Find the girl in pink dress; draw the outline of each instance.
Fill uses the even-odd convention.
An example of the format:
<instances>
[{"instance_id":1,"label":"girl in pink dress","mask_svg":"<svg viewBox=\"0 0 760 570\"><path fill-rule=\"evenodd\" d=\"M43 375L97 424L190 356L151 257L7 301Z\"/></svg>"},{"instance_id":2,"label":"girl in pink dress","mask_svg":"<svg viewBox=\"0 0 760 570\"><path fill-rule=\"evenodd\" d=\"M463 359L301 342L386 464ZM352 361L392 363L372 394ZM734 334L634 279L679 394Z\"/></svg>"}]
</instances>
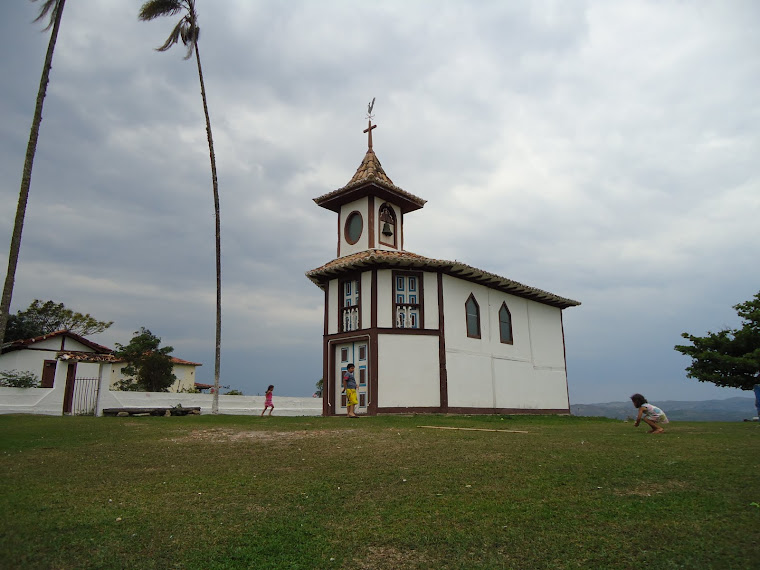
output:
<instances>
[{"instance_id":1,"label":"girl in pink dress","mask_svg":"<svg viewBox=\"0 0 760 570\"><path fill-rule=\"evenodd\" d=\"M274 408L272 397L274 385L269 385L265 395L266 399L265 400L265 406L262 412L261 416L264 416L265 412L269 408L269 415L270 417Z\"/></svg>"}]
</instances>

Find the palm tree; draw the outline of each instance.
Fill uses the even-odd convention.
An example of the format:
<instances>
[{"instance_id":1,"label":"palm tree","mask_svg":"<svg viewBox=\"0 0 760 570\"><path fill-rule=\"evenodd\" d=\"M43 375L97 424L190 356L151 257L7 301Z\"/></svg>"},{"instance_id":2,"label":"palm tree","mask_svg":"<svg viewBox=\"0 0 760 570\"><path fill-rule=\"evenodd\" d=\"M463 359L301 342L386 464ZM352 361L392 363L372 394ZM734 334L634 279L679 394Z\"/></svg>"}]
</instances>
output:
<instances>
[{"instance_id":1,"label":"palm tree","mask_svg":"<svg viewBox=\"0 0 760 570\"><path fill-rule=\"evenodd\" d=\"M187 49L184 59L189 59L194 51L197 64L203 107L204 111L211 166L215 219L216 257L216 323L214 385L214 393L212 407L212 413L218 413L219 379L220 371L221 327L221 256L219 200L216 165L212 134L198 45L199 31L195 6L195 0L149 0L141 6L138 18L142 21L149 21L164 16L173 16L180 13L184 13L163 45L157 48L157 51L166 51L176 44L181 41Z\"/></svg>"},{"instance_id":2,"label":"palm tree","mask_svg":"<svg viewBox=\"0 0 760 570\"><path fill-rule=\"evenodd\" d=\"M54 51L64 6L66 0L45 0L41 7L35 22L42 20L47 16L49 20L45 30L52 28L38 91L34 115L29 137L23 170L19 197L9 253L8 267L0 304L0 346L4 340L6 327L9 316L16 271L20 249L23 226L31 180L31 176L42 116L42 110L51 68Z\"/></svg>"}]
</instances>

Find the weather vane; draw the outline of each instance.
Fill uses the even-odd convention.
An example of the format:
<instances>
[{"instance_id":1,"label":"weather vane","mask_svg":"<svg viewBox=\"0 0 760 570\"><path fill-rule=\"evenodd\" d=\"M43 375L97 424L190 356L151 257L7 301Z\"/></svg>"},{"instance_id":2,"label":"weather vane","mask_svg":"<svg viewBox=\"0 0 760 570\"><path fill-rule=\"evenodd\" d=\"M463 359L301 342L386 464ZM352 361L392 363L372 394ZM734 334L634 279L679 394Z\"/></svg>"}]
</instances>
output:
<instances>
[{"instance_id":1,"label":"weather vane","mask_svg":"<svg viewBox=\"0 0 760 570\"><path fill-rule=\"evenodd\" d=\"M368 105L367 117L368 119L368 127L363 132L368 134L368 149L372 150L373 146L372 141L372 130L378 126L376 125L372 125L372 119L375 117L372 113L374 107L375 99L374 96L372 100Z\"/></svg>"}]
</instances>

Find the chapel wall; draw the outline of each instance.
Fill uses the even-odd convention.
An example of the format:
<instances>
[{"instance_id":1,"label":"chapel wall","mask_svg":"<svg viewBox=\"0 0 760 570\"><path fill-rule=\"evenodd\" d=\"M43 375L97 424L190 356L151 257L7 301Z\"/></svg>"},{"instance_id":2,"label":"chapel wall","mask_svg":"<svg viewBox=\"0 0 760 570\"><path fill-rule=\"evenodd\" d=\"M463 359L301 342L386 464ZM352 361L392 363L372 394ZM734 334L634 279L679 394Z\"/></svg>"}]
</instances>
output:
<instances>
[{"instance_id":1,"label":"chapel wall","mask_svg":"<svg viewBox=\"0 0 760 570\"><path fill-rule=\"evenodd\" d=\"M379 358L377 375L378 395L378 407L438 407L440 403L440 368L438 336L418 335L382 334L378 336L378 354L387 356Z\"/></svg>"}]
</instances>

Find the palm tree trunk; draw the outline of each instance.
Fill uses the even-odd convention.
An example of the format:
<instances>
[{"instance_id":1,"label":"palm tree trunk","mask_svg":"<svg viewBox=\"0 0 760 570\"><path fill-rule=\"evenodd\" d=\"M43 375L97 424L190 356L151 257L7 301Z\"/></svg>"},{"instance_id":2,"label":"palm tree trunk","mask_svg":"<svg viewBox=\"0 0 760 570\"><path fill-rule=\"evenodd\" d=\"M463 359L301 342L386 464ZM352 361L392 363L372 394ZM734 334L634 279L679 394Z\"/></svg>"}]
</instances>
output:
<instances>
[{"instance_id":1,"label":"palm tree trunk","mask_svg":"<svg viewBox=\"0 0 760 570\"><path fill-rule=\"evenodd\" d=\"M23 170L19 197L9 253L8 267L0 304L0 346L3 342L5 337L5 330L9 316L16 271L20 249L23 226L30 187L33 163L35 156L40 126L42 118L42 110L49 78L55 46L62 16L65 0L57 0L55 18L48 46L39 86L34 115L29 137Z\"/></svg>"},{"instance_id":2,"label":"palm tree trunk","mask_svg":"<svg viewBox=\"0 0 760 570\"><path fill-rule=\"evenodd\" d=\"M198 69L201 92L206 123L207 136L209 148L212 178L215 218L216 266L216 324L214 382L214 393L212 403L212 414L218 414L218 403L220 383L220 361L221 339L221 252L220 229L220 212L217 173L212 133L199 52L198 44L196 40L195 45L195 52Z\"/></svg>"}]
</instances>

